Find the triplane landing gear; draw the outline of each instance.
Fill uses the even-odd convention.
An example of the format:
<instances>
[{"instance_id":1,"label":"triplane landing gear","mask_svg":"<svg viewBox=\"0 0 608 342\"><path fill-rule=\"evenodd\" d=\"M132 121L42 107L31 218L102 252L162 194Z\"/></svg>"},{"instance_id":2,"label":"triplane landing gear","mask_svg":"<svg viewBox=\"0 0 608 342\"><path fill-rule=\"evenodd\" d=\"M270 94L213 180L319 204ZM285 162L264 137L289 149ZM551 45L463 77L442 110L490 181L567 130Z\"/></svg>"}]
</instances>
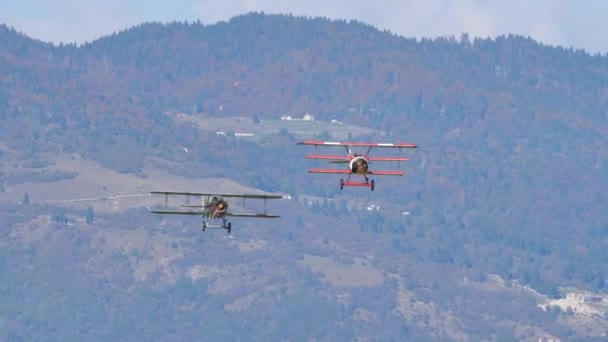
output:
<instances>
[{"instance_id":1,"label":"triplane landing gear","mask_svg":"<svg viewBox=\"0 0 608 342\"><path fill-rule=\"evenodd\" d=\"M374 191L375 187L375 181L373 180L370 181L366 178L365 182L356 182L348 180L348 178L345 182L343 179L340 179L340 190L343 190L344 186L357 186L370 187L371 191Z\"/></svg>"}]
</instances>

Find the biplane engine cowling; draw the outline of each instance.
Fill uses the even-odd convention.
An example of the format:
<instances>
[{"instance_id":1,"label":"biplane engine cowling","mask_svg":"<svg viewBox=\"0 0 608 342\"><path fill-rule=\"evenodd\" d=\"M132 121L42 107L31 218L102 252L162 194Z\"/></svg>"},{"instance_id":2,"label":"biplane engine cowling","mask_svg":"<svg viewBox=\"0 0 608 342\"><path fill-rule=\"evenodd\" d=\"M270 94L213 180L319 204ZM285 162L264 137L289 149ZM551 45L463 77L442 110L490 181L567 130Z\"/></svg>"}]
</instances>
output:
<instances>
[{"instance_id":1,"label":"biplane engine cowling","mask_svg":"<svg viewBox=\"0 0 608 342\"><path fill-rule=\"evenodd\" d=\"M353 174L363 174L367 173L368 169L368 162L364 157L360 156L353 158L350 162L350 168Z\"/></svg>"},{"instance_id":2,"label":"biplane engine cowling","mask_svg":"<svg viewBox=\"0 0 608 342\"><path fill-rule=\"evenodd\" d=\"M226 213L228 208L228 204L227 202L223 200L219 200L219 201L215 203L213 207L213 211L210 216L212 218L218 218L223 217Z\"/></svg>"},{"instance_id":3,"label":"biplane engine cowling","mask_svg":"<svg viewBox=\"0 0 608 342\"><path fill-rule=\"evenodd\" d=\"M228 204L226 201L222 200L220 200L216 205L216 213L222 215L226 213L228 208Z\"/></svg>"}]
</instances>

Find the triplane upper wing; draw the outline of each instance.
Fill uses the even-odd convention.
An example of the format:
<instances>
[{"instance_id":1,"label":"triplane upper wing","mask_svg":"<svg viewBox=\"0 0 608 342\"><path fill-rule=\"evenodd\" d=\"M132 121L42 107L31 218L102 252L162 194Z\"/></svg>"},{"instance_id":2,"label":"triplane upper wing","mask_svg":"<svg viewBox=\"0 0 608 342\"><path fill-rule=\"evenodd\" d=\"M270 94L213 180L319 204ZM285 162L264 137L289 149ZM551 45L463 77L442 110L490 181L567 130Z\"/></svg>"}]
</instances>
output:
<instances>
[{"instance_id":1,"label":"triplane upper wing","mask_svg":"<svg viewBox=\"0 0 608 342\"><path fill-rule=\"evenodd\" d=\"M370 187L373 192L375 185L374 180L369 181L368 175L389 176L403 176L405 172L395 170L373 171L369 169L370 162L385 162L394 161L398 162L410 160L406 157L386 156L373 157L369 155L373 148L396 148L400 150L404 148L417 148L417 145L410 143L381 143L359 142L341 142L314 140L305 140L297 144L304 145L311 145L316 147L325 146L335 146L346 148L346 155L332 155L310 154L306 155L306 159L315 159L326 160L331 163L344 164L349 164L348 169L313 168L308 171L312 173L347 174L347 180L340 179L340 190L345 186L361 186ZM352 174L356 174L364 177L365 182L354 182L349 180ZM367 148L367 151L363 153L357 153L352 150L356 148Z\"/></svg>"},{"instance_id":2,"label":"triplane upper wing","mask_svg":"<svg viewBox=\"0 0 608 342\"><path fill-rule=\"evenodd\" d=\"M336 146L359 147L369 147L392 148L417 148L417 144L407 143L380 143L358 142L336 142L316 140L305 140L302 142L297 143L304 145L327 146Z\"/></svg>"},{"instance_id":3,"label":"triplane upper wing","mask_svg":"<svg viewBox=\"0 0 608 342\"><path fill-rule=\"evenodd\" d=\"M231 223L226 221L226 217L274 218L277 218L281 216L268 213L266 206L266 200L283 198L283 195L265 194L245 194L223 193L201 192L177 191L151 191L150 194L160 195L164 195L164 207L150 210L151 213L162 214L193 215L198 215L203 217L203 231L207 228L224 228L231 232ZM264 200L264 210L262 213L250 212L237 213L228 210L229 204L225 198L260 199ZM169 199L171 196L185 197L185 203L181 203L177 208L169 209ZM212 219L222 219L222 225L212 225L208 223ZM193 204L189 201L193 198L200 199L200 204Z\"/></svg>"}]
</instances>

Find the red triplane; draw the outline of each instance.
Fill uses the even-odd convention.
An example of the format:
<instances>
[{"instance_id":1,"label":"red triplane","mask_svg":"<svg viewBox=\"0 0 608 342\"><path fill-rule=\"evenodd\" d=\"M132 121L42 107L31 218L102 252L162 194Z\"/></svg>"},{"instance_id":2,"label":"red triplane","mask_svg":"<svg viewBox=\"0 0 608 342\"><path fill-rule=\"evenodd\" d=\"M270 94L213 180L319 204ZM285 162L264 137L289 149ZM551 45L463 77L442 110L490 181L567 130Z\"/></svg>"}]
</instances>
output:
<instances>
[{"instance_id":1,"label":"red triplane","mask_svg":"<svg viewBox=\"0 0 608 342\"><path fill-rule=\"evenodd\" d=\"M332 142L316 140L306 140L297 144L303 145L326 146L342 146L347 150L347 155L326 155L310 154L305 157L309 159L320 159L327 160L331 163L343 163L348 164L348 168L338 169L313 168L308 171L312 173L348 174L347 179L340 178L340 190L345 186L360 186L369 187L373 191L375 187L375 181L369 179L368 175L377 175L404 176L404 171L372 171L369 167L369 163L377 161L406 161L410 159L406 157L373 157L369 156L370 152L374 147L381 148L416 148L416 144L406 143L378 143L356 142ZM364 177L364 181L351 181L350 177L354 174ZM366 153L355 153L352 148L367 148Z\"/></svg>"}]
</instances>

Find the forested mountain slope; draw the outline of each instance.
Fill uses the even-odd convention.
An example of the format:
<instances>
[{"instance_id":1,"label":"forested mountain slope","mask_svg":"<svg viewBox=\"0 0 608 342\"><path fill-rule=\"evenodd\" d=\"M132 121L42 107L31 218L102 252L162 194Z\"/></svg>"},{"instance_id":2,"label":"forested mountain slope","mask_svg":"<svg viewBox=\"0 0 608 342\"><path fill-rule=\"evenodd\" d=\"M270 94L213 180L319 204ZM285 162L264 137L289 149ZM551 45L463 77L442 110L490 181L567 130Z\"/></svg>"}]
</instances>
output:
<instances>
[{"instance_id":1,"label":"forested mountain slope","mask_svg":"<svg viewBox=\"0 0 608 342\"><path fill-rule=\"evenodd\" d=\"M362 23L254 13L213 25L197 23L146 23L80 46L45 44L0 25L0 120L0 206L3 210L2 279L3 291L15 299L4 305L10 315L0 316L0 334L25 337L27 331L47 332L49 325L44 307L21 309L28 291L53 300L46 307L61 307L63 286L82 290L62 311L66 315L57 339L83 336L77 316L90 323L97 338L134 337L195 338L201 330L218 332L213 337L255 336L259 339L362 337L459 339L604 336L608 324L603 315L539 309L547 297L562 298L569 287L601 294L606 292L608 223L608 57L543 45L528 38L511 35L495 39L443 38L418 41L383 32ZM148 198L110 204L44 201L58 197L103 197L115 190L145 192L162 186L188 188L211 176L228 189L242 187L291 194L293 199L277 206L283 217L277 222L241 222L231 241L214 232L199 237L196 220L165 220L147 215ZM412 159L399 167L406 170L405 178L376 178L376 189L338 189L338 177L309 175L306 169L319 165L302 158L311 151L294 143L304 138L343 139L339 132L347 132L350 140L417 142L419 149L403 153ZM141 324L110 328L124 318L114 312L124 299ZM54 270L63 266L80 281L65 285ZM312 113L317 123L280 121L281 116L300 117ZM303 317L310 319L290 332L287 326ZM91 310L72 317L84 301ZM210 314L202 326L195 320L206 312ZM254 131L253 139L231 134ZM162 327L180 325L172 332ZM352 332L341 328L354 323Z\"/></svg>"}]
</instances>

